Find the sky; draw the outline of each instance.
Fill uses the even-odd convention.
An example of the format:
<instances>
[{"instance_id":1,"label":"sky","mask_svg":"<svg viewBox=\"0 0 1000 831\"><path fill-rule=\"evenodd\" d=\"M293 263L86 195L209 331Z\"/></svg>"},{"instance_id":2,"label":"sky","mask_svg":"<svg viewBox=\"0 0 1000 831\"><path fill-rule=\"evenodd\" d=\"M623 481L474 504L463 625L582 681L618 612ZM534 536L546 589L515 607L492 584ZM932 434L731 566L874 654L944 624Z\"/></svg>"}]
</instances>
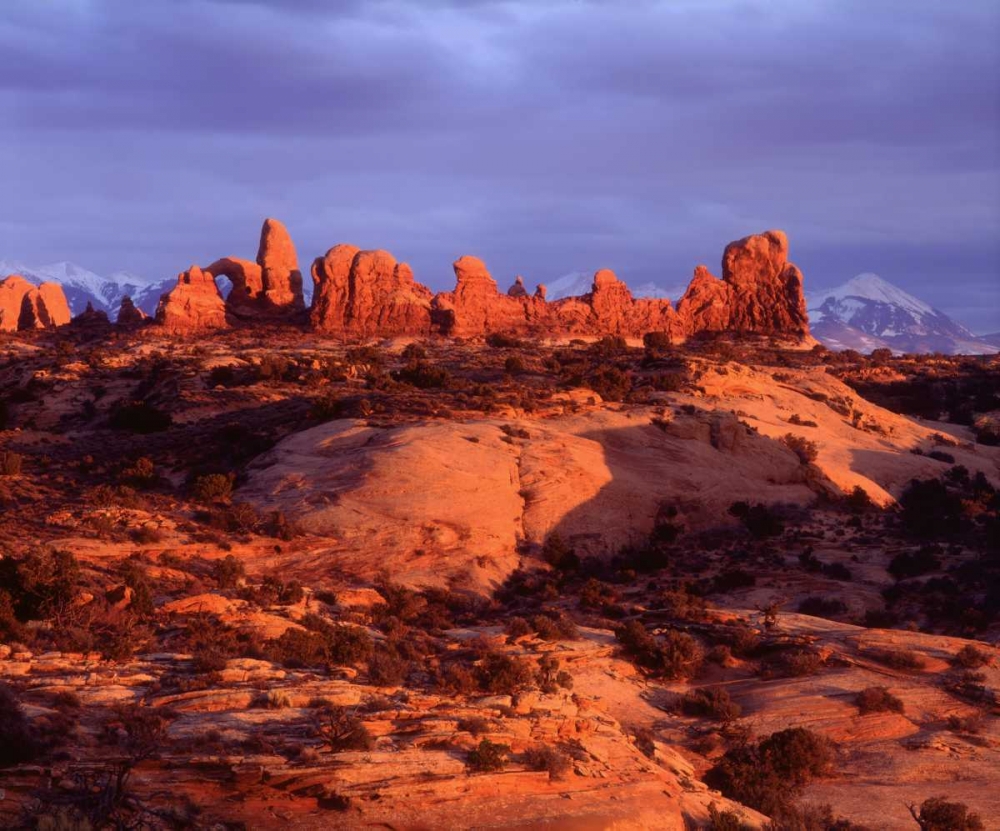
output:
<instances>
[{"instance_id":1,"label":"sky","mask_svg":"<svg viewBox=\"0 0 1000 831\"><path fill-rule=\"evenodd\" d=\"M385 249L412 265L417 279L437 290L453 286L452 262L463 253L481 256L503 288L519 273L531 285L571 272L610 267L630 283L684 284L698 262L717 273L726 242L770 228L784 229L808 290L838 285L860 272L875 272L981 332L1000 331L1000 4L993 0L673 0L24 0L3 0L0 4L0 258L38 264L67 259L103 274L122 270L165 278L227 254L253 258L262 218L274 215L289 227L304 266L338 242Z\"/></svg>"}]
</instances>

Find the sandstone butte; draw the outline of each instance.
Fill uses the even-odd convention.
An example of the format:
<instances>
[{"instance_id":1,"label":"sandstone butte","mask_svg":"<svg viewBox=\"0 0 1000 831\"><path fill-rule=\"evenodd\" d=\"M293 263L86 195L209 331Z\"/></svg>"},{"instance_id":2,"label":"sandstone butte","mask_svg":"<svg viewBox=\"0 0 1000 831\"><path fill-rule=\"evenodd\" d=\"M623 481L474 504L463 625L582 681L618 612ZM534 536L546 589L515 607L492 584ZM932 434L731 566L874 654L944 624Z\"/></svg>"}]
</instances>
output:
<instances>
[{"instance_id":1,"label":"sandstone butte","mask_svg":"<svg viewBox=\"0 0 1000 831\"><path fill-rule=\"evenodd\" d=\"M477 337L493 333L640 337L649 332L664 332L677 342L704 331L729 331L773 335L801 341L810 341L801 270L788 261L788 240L782 231L768 231L729 244L723 253L721 280L699 264L690 285L675 307L669 300L634 298L625 283L607 268L596 272L590 293L548 302L544 284L530 294L521 277L504 293L479 258L464 255L453 264L457 284L452 291L436 293L414 280L411 268L383 250L363 251L346 243L334 246L312 263L313 302L306 316L295 249L284 225L268 218L263 225L256 263L228 256L202 269L195 265L180 275L176 287L161 297L155 320L175 332L211 329L258 320L307 321L317 331L347 338L430 336ZM233 286L226 300L222 298L214 278L226 276Z\"/></svg>"},{"instance_id":2,"label":"sandstone butte","mask_svg":"<svg viewBox=\"0 0 1000 831\"><path fill-rule=\"evenodd\" d=\"M0 331L21 331L54 327L68 323L70 319L70 312L66 298L62 289L58 284L49 282L36 286L29 282L19 275L12 275L0 281Z\"/></svg>"}]
</instances>

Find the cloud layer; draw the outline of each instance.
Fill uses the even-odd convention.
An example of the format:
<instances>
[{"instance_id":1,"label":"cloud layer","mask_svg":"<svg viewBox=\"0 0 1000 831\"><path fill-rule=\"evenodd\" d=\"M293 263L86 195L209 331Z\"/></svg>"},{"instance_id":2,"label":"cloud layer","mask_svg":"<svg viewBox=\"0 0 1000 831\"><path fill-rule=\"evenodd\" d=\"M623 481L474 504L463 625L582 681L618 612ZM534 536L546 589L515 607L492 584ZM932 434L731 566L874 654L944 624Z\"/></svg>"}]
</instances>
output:
<instances>
[{"instance_id":1,"label":"cloud layer","mask_svg":"<svg viewBox=\"0 0 1000 831\"><path fill-rule=\"evenodd\" d=\"M571 271L610 266L631 282L683 283L698 261L716 268L725 242L768 227L784 227L810 287L837 284L862 271L875 271L982 330L1000 330L1000 10L993 0L889 2L767 0L676 2L593 0L383 0L328 3L316 0L6 0L0 11L4 72L0 74L0 174L8 187L0 208L0 256L35 261L69 258L97 270L166 276L226 253L252 254L261 217L272 214L286 221L305 261L339 241L390 249L435 289L451 285L450 262L463 252L482 255L502 284L520 272L533 283Z\"/></svg>"}]
</instances>

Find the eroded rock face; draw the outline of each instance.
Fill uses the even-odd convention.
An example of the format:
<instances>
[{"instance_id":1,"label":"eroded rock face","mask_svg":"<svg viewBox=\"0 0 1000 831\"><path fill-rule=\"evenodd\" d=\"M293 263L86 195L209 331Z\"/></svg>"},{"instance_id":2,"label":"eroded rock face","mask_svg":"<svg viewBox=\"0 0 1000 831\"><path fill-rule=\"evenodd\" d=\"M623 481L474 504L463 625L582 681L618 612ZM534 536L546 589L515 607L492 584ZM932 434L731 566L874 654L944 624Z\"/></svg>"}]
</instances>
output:
<instances>
[{"instance_id":1,"label":"eroded rock face","mask_svg":"<svg viewBox=\"0 0 1000 831\"><path fill-rule=\"evenodd\" d=\"M797 267L788 262L788 239L782 231L769 231L728 244L722 262L723 278L717 281L703 266L699 266L690 286L678 305L678 312L688 333L725 330L802 337L808 337L809 333L802 274Z\"/></svg>"},{"instance_id":2,"label":"eroded rock face","mask_svg":"<svg viewBox=\"0 0 1000 831\"><path fill-rule=\"evenodd\" d=\"M156 313L156 322L175 332L187 332L223 328L227 326L226 305L215 283L212 273L201 269L196 265L192 265L190 269L179 275L177 285L169 292L161 296Z\"/></svg>"},{"instance_id":3,"label":"eroded rock face","mask_svg":"<svg viewBox=\"0 0 1000 831\"><path fill-rule=\"evenodd\" d=\"M0 281L0 331L21 331L56 327L69 323L71 317L68 304L62 288L58 283L46 282L36 287L19 275L13 275Z\"/></svg>"},{"instance_id":4,"label":"eroded rock face","mask_svg":"<svg viewBox=\"0 0 1000 831\"><path fill-rule=\"evenodd\" d=\"M107 313L102 310L95 310L92 303L88 302L84 311L72 318L71 325L75 328L93 331L104 329L110 325L109 319Z\"/></svg>"},{"instance_id":5,"label":"eroded rock face","mask_svg":"<svg viewBox=\"0 0 1000 831\"><path fill-rule=\"evenodd\" d=\"M383 250L361 251L351 245L339 245L330 249L323 258L319 258L313 263L314 296L311 318L312 325L320 331L358 337L408 335L429 335L431 330L430 314L432 294L429 289L414 281L412 271L406 263L397 263L391 254Z\"/></svg>"},{"instance_id":6,"label":"eroded rock face","mask_svg":"<svg viewBox=\"0 0 1000 831\"><path fill-rule=\"evenodd\" d=\"M699 265L688 288L675 308L668 299L634 299L626 284L607 268L597 272L588 294L547 302L544 285L531 294L520 276L506 292L501 292L482 259L463 255L454 264L455 290L435 294L415 280L409 267L384 250L362 251L352 245L337 245L312 263L314 294L309 319L315 330L346 337L428 336L478 337L493 333L556 336L578 335L640 337L649 332L663 332L678 341L704 331L737 331L806 340L809 333L801 272L787 260L789 242L782 231L770 231L728 244L723 257L721 280ZM302 280L293 243L282 223L270 218L263 225L256 263L230 256L213 262L206 270L187 271L156 316L177 330L224 326L226 321L295 320L303 310ZM219 293L208 283L216 276L226 276L234 286L221 310Z\"/></svg>"},{"instance_id":7,"label":"eroded rock face","mask_svg":"<svg viewBox=\"0 0 1000 831\"><path fill-rule=\"evenodd\" d=\"M302 276L298 266L296 250L286 227L277 219L267 218L263 224L256 263L261 271L263 305L270 310L279 313L289 313L300 312L305 308L302 287Z\"/></svg>"},{"instance_id":8,"label":"eroded rock face","mask_svg":"<svg viewBox=\"0 0 1000 831\"><path fill-rule=\"evenodd\" d=\"M125 296L122 301L116 321L119 326L127 326L131 327L143 325L150 320L149 316L143 311L135 306L130 296Z\"/></svg>"}]
</instances>

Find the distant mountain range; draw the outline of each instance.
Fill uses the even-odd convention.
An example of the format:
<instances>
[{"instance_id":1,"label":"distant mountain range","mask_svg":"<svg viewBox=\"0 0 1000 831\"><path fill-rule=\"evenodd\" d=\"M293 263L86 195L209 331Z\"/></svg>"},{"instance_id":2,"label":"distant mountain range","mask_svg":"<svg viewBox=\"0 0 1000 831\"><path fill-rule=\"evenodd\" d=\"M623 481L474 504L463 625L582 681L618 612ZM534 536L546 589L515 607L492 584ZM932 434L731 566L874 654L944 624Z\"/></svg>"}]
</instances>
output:
<instances>
[{"instance_id":1,"label":"distant mountain range","mask_svg":"<svg viewBox=\"0 0 1000 831\"><path fill-rule=\"evenodd\" d=\"M897 352L940 352L948 354L1000 354L1000 333L978 336L945 314L874 274L866 273L857 276L839 287L810 293L807 297L812 334L831 349L854 349L865 353L878 348L889 348ZM89 303L115 321L123 297L130 296L137 307L153 316L160 296L175 285L176 277L157 280L122 272L103 277L73 263L63 262L38 267L0 260L0 278L16 273L35 283L50 281L61 284L73 315L80 314ZM593 274L589 272L572 272L546 283L550 300L585 294L592 289ZM686 289L686 285L666 287L653 283L645 283L631 288L634 297L668 298L676 304ZM231 284L226 278L218 278L219 288L225 296ZM305 280L306 302L313 287Z\"/></svg>"},{"instance_id":2,"label":"distant mountain range","mask_svg":"<svg viewBox=\"0 0 1000 831\"><path fill-rule=\"evenodd\" d=\"M547 299L552 300L573 296L578 296L591 292L594 276L594 272L572 272L545 283L547 290ZM686 284L672 287L663 287L651 282L629 287L633 297L642 298L669 298L676 306L676 301L681 297L687 288ZM529 291L533 291L533 287L529 286Z\"/></svg>"},{"instance_id":3,"label":"distant mountain range","mask_svg":"<svg viewBox=\"0 0 1000 831\"><path fill-rule=\"evenodd\" d=\"M155 311L160 295L170 289L176 282L176 278L155 281L124 272L117 272L105 278L71 262L62 262L36 267L14 262L0 260L0 278L13 274L19 274L31 282L38 283L49 281L59 283L63 288L71 312L74 316L85 310L89 302L95 309L106 312L112 321L116 319L122 300L125 296L130 296L136 306L152 316Z\"/></svg>"},{"instance_id":4,"label":"distant mountain range","mask_svg":"<svg viewBox=\"0 0 1000 831\"><path fill-rule=\"evenodd\" d=\"M864 273L836 288L810 293L807 297L811 332L819 340L832 349L855 349L864 353L876 348L889 348L896 352L920 353L937 352L948 354L994 354L1000 351L1000 335L980 337L945 314L874 274Z\"/></svg>"}]
</instances>

